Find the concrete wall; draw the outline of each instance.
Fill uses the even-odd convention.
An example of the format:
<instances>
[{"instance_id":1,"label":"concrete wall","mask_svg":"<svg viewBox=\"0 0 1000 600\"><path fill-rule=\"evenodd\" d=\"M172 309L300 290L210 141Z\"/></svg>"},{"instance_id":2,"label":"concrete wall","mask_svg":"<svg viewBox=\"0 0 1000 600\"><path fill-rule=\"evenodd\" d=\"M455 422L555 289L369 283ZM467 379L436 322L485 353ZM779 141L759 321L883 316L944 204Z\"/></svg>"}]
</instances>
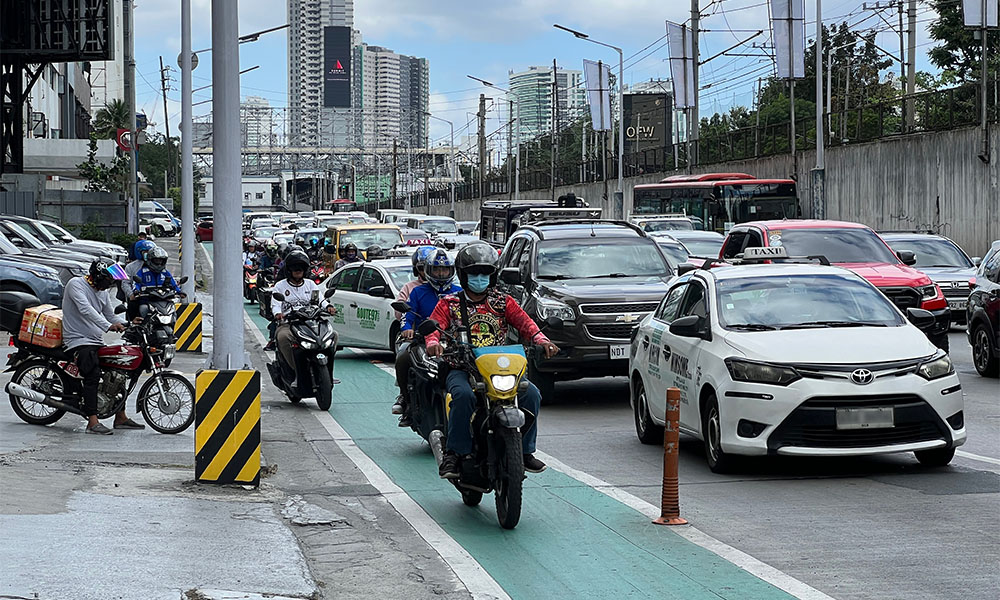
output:
<instances>
[{"instance_id":1,"label":"concrete wall","mask_svg":"<svg viewBox=\"0 0 1000 600\"><path fill-rule=\"evenodd\" d=\"M994 126L991 135L991 164L985 164L977 158L980 146L980 131L976 128L964 128L951 131L917 134L867 143L828 148L826 152L826 180L827 218L861 222L879 229L934 229L952 238L972 255L981 257L993 240L1000 239L1000 129ZM799 152L797 164L790 155L707 165L696 168L695 172L745 172L761 177L795 177L799 183L799 197L804 215L812 215L810 170L815 166L815 151ZM557 187L557 196L570 192L586 199L594 206L602 206L610 216L610 199L602 204L604 184L599 182ZM635 185L656 182L672 173L657 173L625 179L624 186L626 210L631 206L632 189ZM456 203L456 218L460 220L478 220L480 200ZM548 189L522 191L521 199L549 199ZM448 214L449 204L430 206L432 214ZM611 198L616 188L616 181L608 181L608 193ZM507 199L507 195L487 199Z\"/></svg>"}]
</instances>

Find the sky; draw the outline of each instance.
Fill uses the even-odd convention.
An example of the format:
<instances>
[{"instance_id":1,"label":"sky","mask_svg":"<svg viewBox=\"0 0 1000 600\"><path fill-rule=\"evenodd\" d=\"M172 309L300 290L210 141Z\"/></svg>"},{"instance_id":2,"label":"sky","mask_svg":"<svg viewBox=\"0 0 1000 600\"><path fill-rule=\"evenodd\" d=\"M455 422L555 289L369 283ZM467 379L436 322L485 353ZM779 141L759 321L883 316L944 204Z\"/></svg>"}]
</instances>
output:
<instances>
[{"instance_id":1,"label":"sky","mask_svg":"<svg viewBox=\"0 0 1000 600\"><path fill-rule=\"evenodd\" d=\"M430 111L454 123L456 140L475 129L474 117L480 92L501 101L503 95L466 77L471 74L505 87L509 70L520 71L532 65L551 65L553 59L568 69L581 70L583 58L617 63L617 53L552 27L556 23L587 33L592 38L624 49L626 84L669 77L664 20L684 23L690 18L690 4L681 0L516 0L486 3L479 0L355 0L355 25L366 43L387 47L401 54L428 58L430 66ZM137 110L145 112L157 130L163 131L163 106L160 88L159 56L171 70L167 110L173 136L178 131L180 75L176 60L180 50L180 2L176 0L138 0L135 9ZM732 53L762 53L750 45L769 43L768 3L764 0L701 0L701 57L711 57L761 30L765 32ZM769 58L719 56L702 66L700 103L702 117L736 105L750 105L757 77L769 75L773 68ZM272 106L288 106L286 65L287 39L284 30L264 35L259 41L241 45L240 67L260 67L241 76L241 95L264 96ZM861 0L827 0L823 7L824 23L847 21L854 29L878 29L877 43L891 53L898 54L899 36L888 29L899 20L893 9L878 14L864 8ZM239 29L241 35L287 23L285 0L240 0ZM194 51L211 47L211 0L192 0ZM917 70L935 71L925 54L933 44L926 30L935 14L924 0L918 2ZM211 55L205 53L193 75L194 89L211 84ZM431 119L431 145L447 142L448 124ZM806 0L806 37L815 36L815 1ZM489 109L488 133L500 126L499 111ZM195 92L195 103L211 99L211 87ZM211 111L210 101L193 107L196 118Z\"/></svg>"}]
</instances>

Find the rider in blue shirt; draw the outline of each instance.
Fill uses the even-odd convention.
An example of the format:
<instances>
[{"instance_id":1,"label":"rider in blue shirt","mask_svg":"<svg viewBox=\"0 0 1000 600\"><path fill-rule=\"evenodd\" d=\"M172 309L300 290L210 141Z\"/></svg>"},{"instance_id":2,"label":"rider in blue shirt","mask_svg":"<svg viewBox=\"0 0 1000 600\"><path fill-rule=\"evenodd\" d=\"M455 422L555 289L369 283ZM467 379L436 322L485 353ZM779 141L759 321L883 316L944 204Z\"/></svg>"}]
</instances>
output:
<instances>
[{"instance_id":1,"label":"rider in blue shirt","mask_svg":"<svg viewBox=\"0 0 1000 600\"><path fill-rule=\"evenodd\" d=\"M166 285L172 286L177 293L181 295L181 289L171 274L166 268L167 258L167 253L163 248L155 247L147 253L145 264L135 275L141 279L141 282L134 282L134 294L138 294L145 288Z\"/></svg>"}]
</instances>

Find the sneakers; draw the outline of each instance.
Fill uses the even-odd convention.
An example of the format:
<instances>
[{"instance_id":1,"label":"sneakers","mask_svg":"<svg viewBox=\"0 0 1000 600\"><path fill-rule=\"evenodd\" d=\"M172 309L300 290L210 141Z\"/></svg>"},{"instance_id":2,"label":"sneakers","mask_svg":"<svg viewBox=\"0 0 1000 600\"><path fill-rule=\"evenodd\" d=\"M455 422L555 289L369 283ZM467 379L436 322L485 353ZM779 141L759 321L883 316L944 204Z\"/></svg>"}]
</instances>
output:
<instances>
[{"instance_id":1,"label":"sneakers","mask_svg":"<svg viewBox=\"0 0 1000 600\"><path fill-rule=\"evenodd\" d=\"M113 431L102 424L98 423L93 426L87 426L86 431L87 434L112 435Z\"/></svg>"},{"instance_id":2,"label":"sneakers","mask_svg":"<svg viewBox=\"0 0 1000 600\"><path fill-rule=\"evenodd\" d=\"M458 479L460 475L459 470L459 457L456 453L448 451L444 454L441 465L439 467L439 477L443 479Z\"/></svg>"},{"instance_id":3,"label":"sneakers","mask_svg":"<svg viewBox=\"0 0 1000 600\"><path fill-rule=\"evenodd\" d=\"M523 462L525 471L532 473L542 473L548 466L532 454L523 454Z\"/></svg>"},{"instance_id":4,"label":"sneakers","mask_svg":"<svg viewBox=\"0 0 1000 600\"><path fill-rule=\"evenodd\" d=\"M405 405L404 401L401 395L396 398L395 402L392 406L392 414L397 415L401 415L404 413Z\"/></svg>"},{"instance_id":5,"label":"sneakers","mask_svg":"<svg viewBox=\"0 0 1000 600\"><path fill-rule=\"evenodd\" d=\"M398 427L410 427L412 424L412 419L410 415L405 413L399 417Z\"/></svg>"},{"instance_id":6,"label":"sneakers","mask_svg":"<svg viewBox=\"0 0 1000 600\"><path fill-rule=\"evenodd\" d=\"M267 351L275 351L276 349L276 343L273 339L265 345L264 350Z\"/></svg>"}]
</instances>

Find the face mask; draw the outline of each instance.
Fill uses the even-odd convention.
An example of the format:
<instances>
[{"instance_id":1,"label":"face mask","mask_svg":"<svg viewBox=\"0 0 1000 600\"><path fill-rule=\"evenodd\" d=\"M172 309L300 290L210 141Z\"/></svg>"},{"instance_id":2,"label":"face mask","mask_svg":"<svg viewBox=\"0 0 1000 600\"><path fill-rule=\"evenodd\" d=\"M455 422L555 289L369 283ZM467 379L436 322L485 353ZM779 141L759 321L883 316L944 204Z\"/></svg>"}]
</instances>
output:
<instances>
[{"instance_id":1,"label":"face mask","mask_svg":"<svg viewBox=\"0 0 1000 600\"><path fill-rule=\"evenodd\" d=\"M467 278L467 282L469 290L476 294L485 292L489 286L491 277L485 274L470 274Z\"/></svg>"}]
</instances>

